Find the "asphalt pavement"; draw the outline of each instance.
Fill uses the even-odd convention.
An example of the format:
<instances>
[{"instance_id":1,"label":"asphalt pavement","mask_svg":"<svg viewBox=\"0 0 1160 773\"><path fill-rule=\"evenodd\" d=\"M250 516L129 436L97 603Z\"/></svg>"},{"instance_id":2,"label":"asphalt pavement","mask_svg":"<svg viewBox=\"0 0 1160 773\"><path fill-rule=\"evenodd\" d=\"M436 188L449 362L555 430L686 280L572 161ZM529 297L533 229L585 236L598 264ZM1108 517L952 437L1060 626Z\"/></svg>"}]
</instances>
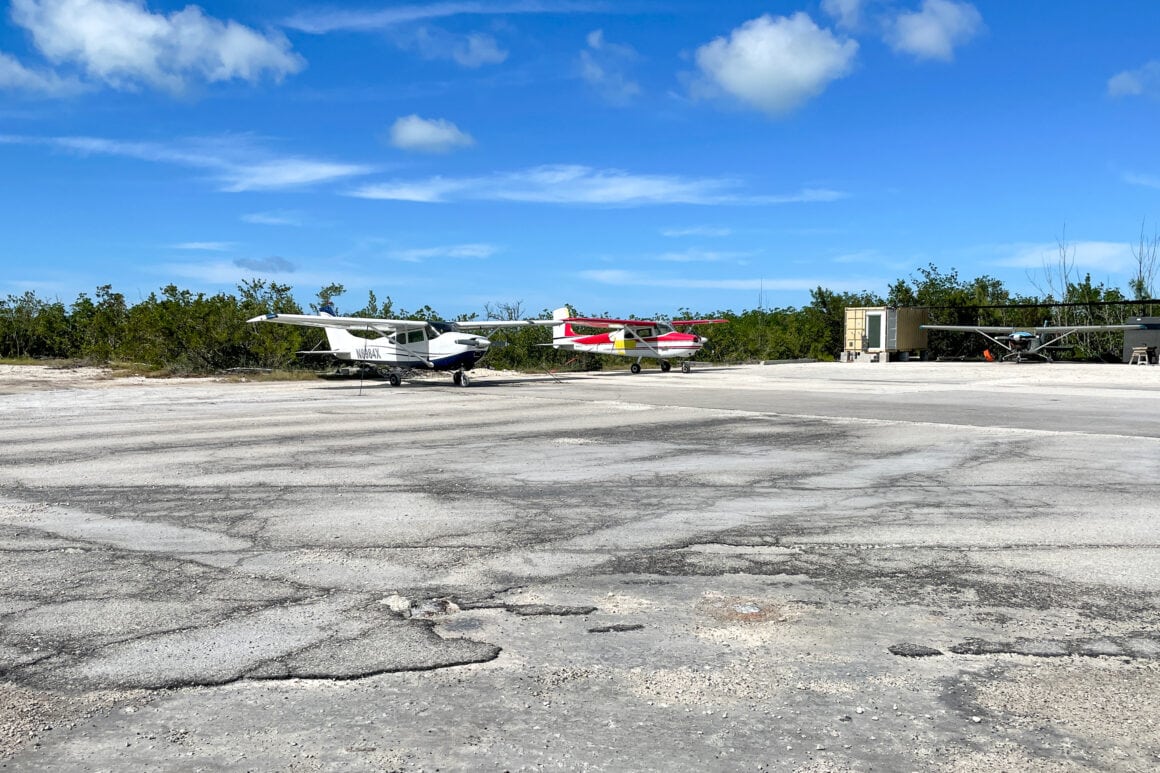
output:
<instances>
[{"instance_id":1,"label":"asphalt pavement","mask_svg":"<svg viewBox=\"0 0 1160 773\"><path fill-rule=\"evenodd\" d=\"M1160 765L1160 367L893 363L768 365L672 372L536 375L478 373L464 390L435 377L393 388L383 382L42 379L0 372L0 764L12 770L698 770L850 771L1151 770Z\"/></svg>"}]
</instances>

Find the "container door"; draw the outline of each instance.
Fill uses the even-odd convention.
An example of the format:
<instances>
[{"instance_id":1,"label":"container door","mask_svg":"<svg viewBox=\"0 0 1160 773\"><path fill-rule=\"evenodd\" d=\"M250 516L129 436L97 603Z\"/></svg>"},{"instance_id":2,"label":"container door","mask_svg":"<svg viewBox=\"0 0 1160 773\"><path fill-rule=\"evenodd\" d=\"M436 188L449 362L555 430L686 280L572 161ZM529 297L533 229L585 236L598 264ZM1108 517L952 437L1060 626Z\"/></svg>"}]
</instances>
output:
<instances>
[{"instance_id":1,"label":"container door","mask_svg":"<svg viewBox=\"0 0 1160 773\"><path fill-rule=\"evenodd\" d=\"M884 312L868 312L866 315L866 331L865 335L866 343L865 349L868 351L881 351L883 347Z\"/></svg>"}]
</instances>

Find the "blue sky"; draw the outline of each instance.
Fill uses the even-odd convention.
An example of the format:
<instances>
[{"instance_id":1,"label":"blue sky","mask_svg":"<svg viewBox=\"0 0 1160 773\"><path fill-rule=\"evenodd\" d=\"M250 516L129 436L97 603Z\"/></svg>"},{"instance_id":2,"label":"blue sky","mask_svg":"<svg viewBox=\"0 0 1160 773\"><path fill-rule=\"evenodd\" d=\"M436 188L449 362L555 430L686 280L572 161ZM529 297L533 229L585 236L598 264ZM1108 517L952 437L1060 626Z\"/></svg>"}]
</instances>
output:
<instances>
[{"instance_id":1,"label":"blue sky","mask_svg":"<svg viewBox=\"0 0 1160 773\"><path fill-rule=\"evenodd\" d=\"M532 313L567 301L586 313L643 314L806 305L811 287L879 291L929 263L969 278L985 273L1032 293L1065 236L1079 271L1126 290L1142 220L1149 235L1159 225L1160 3L1056 0L823 0L791 2L672 0L528 0L330 3L260 0L189 5L151 0L10 0L0 23L0 296L28 291L67 302L108 282L133 302L168 284L212 294L253 276L290 284L304 304L327 282L346 285L340 308L361 308L370 289L408 309L428 304L447 316L481 311L485 303L520 303Z\"/></svg>"}]
</instances>

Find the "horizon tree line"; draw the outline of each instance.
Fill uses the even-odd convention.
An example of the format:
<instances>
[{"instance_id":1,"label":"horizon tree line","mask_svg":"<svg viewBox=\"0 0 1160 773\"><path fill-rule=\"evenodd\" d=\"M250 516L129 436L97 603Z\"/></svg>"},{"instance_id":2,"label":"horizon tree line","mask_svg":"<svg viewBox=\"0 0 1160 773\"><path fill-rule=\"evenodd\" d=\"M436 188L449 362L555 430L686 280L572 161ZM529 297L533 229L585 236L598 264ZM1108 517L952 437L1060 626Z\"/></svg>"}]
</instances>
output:
<instances>
[{"instance_id":1,"label":"horizon tree line","mask_svg":"<svg viewBox=\"0 0 1160 773\"><path fill-rule=\"evenodd\" d=\"M169 284L133 305L110 285L99 285L92 296L82 292L72 304L43 299L30 291L0 300L0 359L60 359L102 364L123 362L175 374L204 374L235 368L321 368L327 363L296 353L318 347L325 338L320 330L288 326L246 324L246 319L269 313L304 313L289 285L256 278L241 282L234 293L197 293ZM717 363L788 359L836 360L842 348L845 308L852 306L916 306L928 308L934 323L1032 326L1042 324L1115 324L1150 313L1159 237L1145 237L1142 229L1139 245L1132 248L1139 266L1130 283L1131 297L1074 270L1074 250L1061 239L1057 263L1045 266L1035 295L1012 294L999 279L985 275L965 280L953 269L945 273L932 264L890 285L885 296L872 292L839 292L817 287L804 307L759 308L743 310L680 311L682 316L724 318L730 323L715 327L698 359ZM550 343L550 330L540 326L497 332L492 338L507 345L493 348L484 363L497 368L528 370L565 367L595 368L620 361L589 354L579 357L539 344ZM371 290L365 305L347 316L440 320L440 314L428 305L412 311L396 307L389 295L382 300ZM984 343L973 336L934 331L930 332L930 356L970 356L980 354ZM1071 356L1076 359L1119 359L1119 335L1099 332L1078 337ZM483 318L517 319L529 316L521 301L485 304ZM314 311L346 293L341 283L322 286L309 306ZM551 318L551 312L543 309L536 317ZM459 321L479 318L474 314L457 317Z\"/></svg>"}]
</instances>

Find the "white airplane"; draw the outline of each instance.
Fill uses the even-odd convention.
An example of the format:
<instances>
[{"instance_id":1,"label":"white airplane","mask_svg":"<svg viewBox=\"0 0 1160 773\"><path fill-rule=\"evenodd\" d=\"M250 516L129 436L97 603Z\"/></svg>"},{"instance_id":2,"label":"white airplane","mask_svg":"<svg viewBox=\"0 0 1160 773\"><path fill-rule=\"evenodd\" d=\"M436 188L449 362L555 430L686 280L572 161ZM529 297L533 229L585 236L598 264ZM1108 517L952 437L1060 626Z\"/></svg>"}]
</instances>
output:
<instances>
[{"instance_id":1,"label":"white airplane","mask_svg":"<svg viewBox=\"0 0 1160 773\"><path fill-rule=\"evenodd\" d=\"M640 361L646 357L659 360L662 373L671 370L670 358L688 358L700 351L707 339L696 334L676 331L674 326L694 326L725 323L725 319L699 320L648 320L575 317L567 306L554 310L553 341L552 346L560 350L598 353L637 359L630 366L630 371L635 374L641 371ZM612 330L605 333L591 334L575 333L573 325ZM682 363L682 372L689 373L692 367L687 360Z\"/></svg>"},{"instance_id":2,"label":"white airplane","mask_svg":"<svg viewBox=\"0 0 1160 773\"><path fill-rule=\"evenodd\" d=\"M1085 325L1043 326L1026 329L1010 326L926 325L920 325L920 329L978 333L1007 352L998 359L1002 361L1024 362L1033 361L1051 362L1051 358L1048 352L1061 340L1075 333L1119 331L1146 328L1143 324Z\"/></svg>"},{"instance_id":3,"label":"white airplane","mask_svg":"<svg viewBox=\"0 0 1160 773\"><path fill-rule=\"evenodd\" d=\"M471 383L467 373L489 350L491 342L486 336L463 332L469 329L492 329L554 324L551 320L493 320L458 322L434 322L337 316L333 305L327 304L321 307L318 315L286 314L273 313L252 318L248 322L264 322L323 328L330 346L330 350L311 350L300 353L333 355L340 360L365 363L385 372L390 385L398 386L403 378L416 371L452 371L454 384L465 387ZM364 337L354 333L363 333L373 337Z\"/></svg>"}]
</instances>

